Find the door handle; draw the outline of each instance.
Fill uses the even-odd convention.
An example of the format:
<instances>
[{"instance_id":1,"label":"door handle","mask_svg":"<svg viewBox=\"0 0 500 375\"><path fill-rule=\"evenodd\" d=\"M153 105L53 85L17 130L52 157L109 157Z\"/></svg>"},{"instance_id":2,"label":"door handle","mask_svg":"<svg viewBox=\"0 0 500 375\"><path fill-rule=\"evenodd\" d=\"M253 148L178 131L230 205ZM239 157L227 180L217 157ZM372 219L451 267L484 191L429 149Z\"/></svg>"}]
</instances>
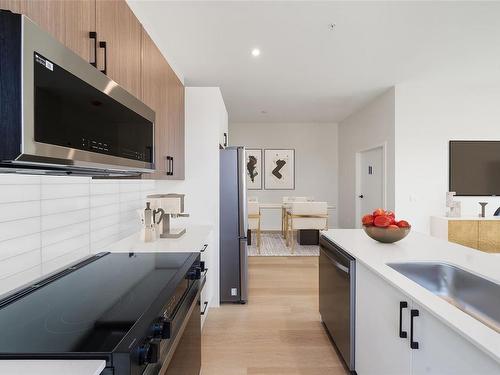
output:
<instances>
[{"instance_id":1,"label":"door handle","mask_svg":"<svg viewBox=\"0 0 500 375\"><path fill-rule=\"evenodd\" d=\"M208 308L208 303L206 300L204 303L204 307L203 311L201 311L200 315L201 313L201 315L205 315L206 312Z\"/></svg>"},{"instance_id":2,"label":"door handle","mask_svg":"<svg viewBox=\"0 0 500 375\"><path fill-rule=\"evenodd\" d=\"M419 310L413 309L411 310L410 311L410 348L413 349L419 349L419 343L413 340L414 336L414 318L419 316Z\"/></svg>"},{"instance_id":3,"label":"door handle","mask_svg":"<svg viewBox=\"0 0 500 375\"><path fill-rule=\"evenodd\" d=\"M166 156L166 174L167 176L171 176L173 173L172 174L171 161L172 156Z\"/></svg>"},{"instance_id":4,"label":"door handle","mask_svg":"<svg viewBox=\"0 0 500 375\"><path fill-rule=\"evenodd\" d=\"M362 194L357 197L361 198L364 198L364 195Z\"/></svg>"},{"instance_id":5,"label":"door handle","mask_svg":"<svg viewBox=\"0 0 500 375\"><path fill-rule=\"evenodd\" d=\"M224 133L224 147L227 147L228 143L228 137L227 133Z\"/></svg>"},{"instance_id":6,"label":"door handle","mask_svg":"<svg viewBox=\"0 0 500 375\"><path fill-rule=\"evenodd\" d=\"M208 244L204 244L203 248L200 250L200 253L205 252L208 246Z\"/></svg>"},{"instance_id":7,"label":"door handle","mask_svg":"<svg viewBox=\"0 0 500 375\"><path fill-rule=\"evenodd\" d=\"M349 268L343 265L331 257L323 250L323 253L336 268L343 272L347 274L349 274Z\"/></svg>"},{"instance_id":8,"label":"door handle","mask_svg":"<svg viewBox=\"0 0 500 375\"><path fill-rule=\"evenodd\" d=\"M92 39L93 39L93 45L94 55L93 57L94 61L89 63L91 64L91 65L97 68L97 34L95 31L91 31L90 33L89 31L89 38Z\"/></svg>"},{"instance_id":9,"label":"door handle","mask_svg":"<svg viewBox=\"0 0 500 375\"><path fill-rule=\"evenodd\" d=\"M100 41L98 46L104 50L104 69L100 71L104 74L107 75L107 43L104 41ZM96 60L97 62L97 59Z\"/></svg>"},{"instance_id":10,"label":"door handle","mask_svg":"<svg viewBox=\"0 0 500 375\"><path fill-rule=\"evenodd\" d=\"M408 307L408 303L405 301L400 301L399 310L399 337L402 338L407 338L407 332L402 330L402 321L403 309Z\"/></svg>"}]
</instances>

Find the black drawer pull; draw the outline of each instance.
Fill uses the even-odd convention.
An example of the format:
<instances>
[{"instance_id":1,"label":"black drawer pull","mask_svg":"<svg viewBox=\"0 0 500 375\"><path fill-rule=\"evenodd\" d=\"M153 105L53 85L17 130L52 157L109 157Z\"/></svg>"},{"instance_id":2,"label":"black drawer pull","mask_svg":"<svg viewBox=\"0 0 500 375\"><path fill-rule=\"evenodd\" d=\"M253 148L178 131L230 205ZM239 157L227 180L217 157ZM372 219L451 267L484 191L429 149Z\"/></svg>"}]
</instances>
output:
<instances>
[{"instance_id":1,"label":"black drawer pull","mask_svg":"<svg viewBox=\"0 0 500 375\"><path fill-rule=\"evenodd\" d=\"M400 301L399 310L399 337L402 338L407 338L407 332L402 330L402 321L403 309L408 307L408 303L405 301Z\"/></svg>"},{"instance_id":2,"label":"black drawer pull","mask_svg":"<svg viewBox=\"0 0 500 375\"><path fill-rule=\"evenodd\" d=\"M227 133L224 133L224 147L227 147L228 145L228 137Z\"/></svg>"},{"instance_id":3,"label":"black drawer pull","mask_svg":"<svg viewBox=\"0 0 500 375\"><path fill-rule=\"evenodd\" d=\"M207 250L208 244L205 244L201 250L200 249L200 253L205 252L206 248Z\"/></svg>"},{"instance_id":4,"label":"black drawer pull","mask_svg":"<svg viewBox=\"0 0 500 375\"><path fill-rule=\"evenodd\" d=\"M204 307L203 311L201 311L200 315L201 313L201 315L205 315L206 312L208 308L208 303L206 300L204 303Z\"/></svg>"},{"instance_id":5,"label":"black drawer pull","mask_svg":"<svg viewBox=\"0 0 500 375\"><path fill-rule=\"evenodd\" d=\"M106 75L107 73L107 43L104 41L100 41L99 43L99 47L103 49L104 49L104 68L101 72Z\"/></svg>"},{"instance_id":6,"label":"black drawer pull","mask_svg":"<svg viewBox=\"0 0 500 375\"><path fill-rule=\"evenodd\" d=\"M414 336L414 318L419 316L419 311L415 309L411 309L413 310L410 310L410 345L411 349L419 349L419 343L413 340Z\"/></svg>"},{"instance_id":7,"label":"black drawer pull","mask_svg":"<svg viewBox=\"0 0 500 375\"><path fill-rule=\"evenodd\" d=\"M95 31L91 31L90 33L89 31L89 38L92 39L93 39L93 45L94 55L93 57L94 61L89 63L93 66L96 67L97 67L97 34Z\"/></svg>"}]
</instances>

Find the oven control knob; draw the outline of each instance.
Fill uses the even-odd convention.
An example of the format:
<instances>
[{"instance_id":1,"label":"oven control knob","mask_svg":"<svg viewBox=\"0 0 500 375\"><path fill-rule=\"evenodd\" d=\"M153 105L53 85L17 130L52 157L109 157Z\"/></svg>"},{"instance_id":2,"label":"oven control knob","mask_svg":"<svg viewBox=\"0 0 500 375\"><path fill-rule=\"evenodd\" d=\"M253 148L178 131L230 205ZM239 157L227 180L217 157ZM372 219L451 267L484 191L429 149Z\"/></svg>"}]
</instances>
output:
<instances>
[{"instance_id":1,"label":"oven control knob","mask_svg":"<svg viewBox=\"0 0 500 375\"><path fill-rule=\"evenodd\" d=\"M152 329L152 337L155 339L169 339L170 337L170 321L164 317L160 318L153 324Z\"/></svg>"},{"instance_id":2,"label":"oven control knob","mask_svg":"<svg viewBox=\"0 0 500 375\"><path fill-rule=\"evenodd\" d=\"M151 341L144 344L138 348L138 359L139 365L142 365L155 363L158 361L159 347L158 343Z\"/></svg>"},{"instance_id":3,"label":"oven control knob","mask_svg":"<svg viewBox=\"0 0 500 375\"><path fill-rule=\"evenodd\" d=\"M188 279L193 280L199 280L201 277L201 271L200 267L194 267L188 272L187 277Z\"/></svg>"}]
</instances>

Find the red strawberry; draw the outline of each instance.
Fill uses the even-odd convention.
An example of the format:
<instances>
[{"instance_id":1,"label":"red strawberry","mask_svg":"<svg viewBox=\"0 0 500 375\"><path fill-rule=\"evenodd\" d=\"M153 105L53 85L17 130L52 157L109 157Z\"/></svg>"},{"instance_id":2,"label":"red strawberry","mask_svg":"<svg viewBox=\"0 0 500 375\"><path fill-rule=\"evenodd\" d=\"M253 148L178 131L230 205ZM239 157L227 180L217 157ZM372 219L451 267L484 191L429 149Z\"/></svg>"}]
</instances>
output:
<instances>
[{"instance_id":1,"label":"red strawberry","mask_svg":"<svg viewBox=\"0 0 500 375\"><path fill-rule=\"evenodd\" d=\"M388 227L391 223L391 218L388 217L384 215L379 216L375 217L374 221L374 225L378 227Z\"/></svg>"},{"instance_id":2,"label":"red strawberry","mask_svg":"<svg viewBox=\"0 0 500 375\"><path fill-rule=\"evenodd\" d=\"M374 219L373 215L369 214L365 215L364 215L362 219L362 224L368 226L369 226L373 225Z\"/></svg>"},{"instance_id":3,"label":"red strawberry","mask_svg":"<svg viewBox=\"0 0 500 375\"><path fill-rule=\"evenodd\" d=\"M401 220L397 222L397 226L400 228L409 228L410 226L410 225L407 221L403 220Z\"/></svg>"}]
</instances>

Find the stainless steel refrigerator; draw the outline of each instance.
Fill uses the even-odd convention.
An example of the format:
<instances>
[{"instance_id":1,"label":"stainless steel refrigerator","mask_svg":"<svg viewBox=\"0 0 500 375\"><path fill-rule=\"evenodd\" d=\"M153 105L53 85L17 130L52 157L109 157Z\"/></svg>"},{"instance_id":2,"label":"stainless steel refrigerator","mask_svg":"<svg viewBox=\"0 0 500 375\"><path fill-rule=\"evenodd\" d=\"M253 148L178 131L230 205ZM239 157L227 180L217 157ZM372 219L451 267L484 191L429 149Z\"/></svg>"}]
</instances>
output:
<instances>
[{"instance_id":1,"label":"stainless steel refrigerator","mask_svg":"<svg viewBox=\"0 0 500 375\"><path fill-rule=\"evenodd\" d=\"M229 147L220 151L220 296L221 302L235 302L246 303L248 299L247 231L248 225L245 162L245 147Z\"/></svg>"}]
</instances>

